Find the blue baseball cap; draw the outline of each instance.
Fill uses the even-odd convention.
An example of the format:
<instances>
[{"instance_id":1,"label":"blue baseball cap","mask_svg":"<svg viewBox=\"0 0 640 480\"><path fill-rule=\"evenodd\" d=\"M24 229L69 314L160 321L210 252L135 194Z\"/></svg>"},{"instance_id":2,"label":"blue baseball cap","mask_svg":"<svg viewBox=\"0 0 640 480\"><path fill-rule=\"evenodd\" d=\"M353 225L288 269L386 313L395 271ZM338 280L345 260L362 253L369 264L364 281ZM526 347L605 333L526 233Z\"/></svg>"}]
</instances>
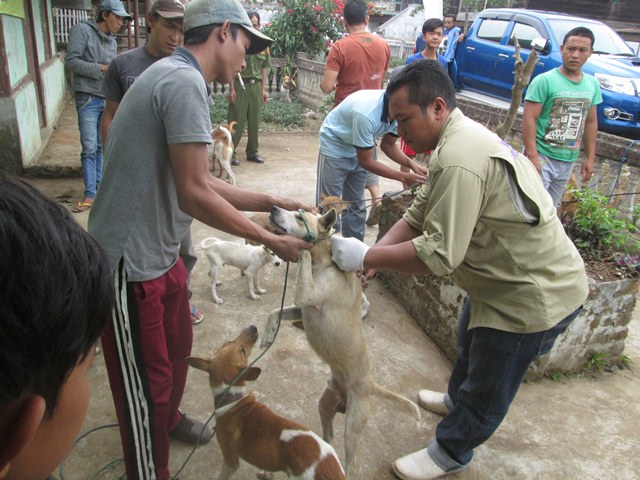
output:
<instances>
[{"instance_id":1,"label":"blue baseball cap","mask_svg":"<svg viewBox=\"0 0 640 480\"><path fill-rule=\"evenodd\" d=\"M127 13L122 2L118 0L102 0L99 7L99 12L105 11L112 12L118 16L125 18L130 21L134 19L131 14Z\"/></svg>"},{"instance_id":2,"label":"blue baseball cap","mask_svg":"<svg viewBox=\"0 0 640 480\"><path fill-rule=\"evenodd\" d=\"M265 35L253 27L247 13L238 0L193 0L186 5L184 19L183 28L185 33L194 28L207 25L217 24L221 24L228 20L232 24L242 27L249 35L251 42L246 54L255 54L265 50L274 40Z\"/></svg>"}]
</instances>

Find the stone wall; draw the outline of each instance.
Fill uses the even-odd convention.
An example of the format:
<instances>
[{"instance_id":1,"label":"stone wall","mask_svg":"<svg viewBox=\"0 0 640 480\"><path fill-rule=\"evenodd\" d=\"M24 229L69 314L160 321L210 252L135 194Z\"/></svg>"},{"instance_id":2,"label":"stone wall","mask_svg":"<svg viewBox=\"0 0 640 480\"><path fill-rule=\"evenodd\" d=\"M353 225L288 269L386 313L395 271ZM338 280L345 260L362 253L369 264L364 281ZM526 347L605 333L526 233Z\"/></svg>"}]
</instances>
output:
<instances>
[{"instance_id":1,"label":"stone wall","mask_svg":"<svg viewBox=\"0 0 640 480\"><path fill-rule=\"evenodd\" d=\"M622 354L636 300L639 284L637 280L626 279L614 282L599 282L589 278L589 296L584 305L584 311L558 339L550 353L539 358L530 368L528 377L536 377L552 372L574 372L581 369L595 352L615 358ZM452 362L458 352L457 339L457 323L466 293L454 283L450 277L438 277L431 275L416 276L383 271L380 276L392 293L400 299L418 324ZM413 199L411 193L398 198L384 198L379 227L379 239L400 218Z\"/></svg>"}]
</instances>

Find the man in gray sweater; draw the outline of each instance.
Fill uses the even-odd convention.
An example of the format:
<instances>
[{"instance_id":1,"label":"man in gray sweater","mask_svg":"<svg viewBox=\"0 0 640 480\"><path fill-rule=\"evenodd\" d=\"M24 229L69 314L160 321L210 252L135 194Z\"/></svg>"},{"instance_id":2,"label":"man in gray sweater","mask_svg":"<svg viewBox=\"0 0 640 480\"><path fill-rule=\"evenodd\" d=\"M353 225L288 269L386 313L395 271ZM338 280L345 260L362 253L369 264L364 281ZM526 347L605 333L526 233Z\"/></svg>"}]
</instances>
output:
<instances>
[{"instance_id":1,"label":"man in gray sweater","mask_svg":"<svg viewBox=\"0 0 640 480\"><path fill-rule=\"evenodd\" d=\"M117 50L116 33L125 21L132 19L120 0L102 0L98 8L98 16L96 20L88 20L77 24L71 29L64 68L73 73L73 88L75 95L82 150L81 157L83 176L85 187L84 198L73 207L74 212L81 212L90 208L96 195L96 191L101 179L103 157L100 136L100 123L105 104L104 94L102 92L102 81L111 60L115 57Z\"/></svg>"}]
</instances>

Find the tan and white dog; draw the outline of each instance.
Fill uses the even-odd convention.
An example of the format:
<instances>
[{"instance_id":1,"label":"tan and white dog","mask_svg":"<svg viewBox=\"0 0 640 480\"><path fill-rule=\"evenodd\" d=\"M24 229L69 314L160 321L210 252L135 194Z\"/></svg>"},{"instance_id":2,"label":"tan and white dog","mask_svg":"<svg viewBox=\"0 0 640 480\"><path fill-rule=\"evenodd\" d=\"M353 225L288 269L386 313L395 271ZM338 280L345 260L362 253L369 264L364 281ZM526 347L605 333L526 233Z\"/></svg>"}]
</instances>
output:
<instances>
[{"instance_id":1,"label":"tan and white dog","mask_svg":"<svg viewBox=\"0 0 640 480\"><path fill-rule=\"evenodd\" d=\"M213 140L213 144L209 146L210 170L215 173L216 169L215 165L216 161L221 169L218 177L222 177L223 172L226 173L226 181L234 186L236 183L235 176L232 170L231 165L234 147L233 146L232 135L234 132L234 127L237 122L233 121L226 125L221 125L212 130L211 135Z\"/></svg>"},{"instance_id":2,"label":"tan and white dog","mask_svg":"<svg viewBox=\"0 0 640 480\"><path fill-rule=\"evenodd\" d=\"M350 205L348 201L343 201L340 197L321 194L321 203L317 206L318 210L321 214L333 207L339 215L343 211L348 209ZM278 230L273 228L270 219L270 214L265 212L261 212L251 215L249 219L263 228L273 233L278 233ZM246 239L245 242L253 245L259 245L258 243L251 240Z\"/></svg>"},{"instance_id":3,"label":"tan and white dog","mask_svg":"<svg viewBox=\"0 0 640 480\"><path fill-rule=\"evenodd\" d=\"M243 330L236 339L225 343L209 359L194 357L187 358L188 364L209 374L209 383L214 397L216 424L216 435L225 462L217 480L228 480L238 468L241 459L261 469L271 472L285 471L289 478L295 480L343 480L345 475L333 448L305 426L276 414L263 404L257 402L254 394L246 391L245 382L256 380L262 371L257 367L250 367L235 385L231 385L241 372L247 368L252 350L258 338L257 328L252 325Z\"/></svg>"},{"instance_id":4,"label":"tan and white dog","mask_svg":"<svg viewBox=\"0 0 640 480\"><path fill-rule=\"evenodd\" d=\"M325 441L331 442L333 435L333 420L337 412L346 413L344 439L346 454L346 476L356 475L356 460L359 441L368 418L372 395L376 394L400 402L413 412L419 421L420 415L417 405L406 398L376 384L372 377L367 346L364 337L361 314L362 286L355 272L342 272L331 260L330 239L336 219L336 212L332 209L323 215L316 215L306 212L292 212L273 206L270 218L273 227L281 233L313 241L316 245L309 251L302 251L298 260L297 283L294 296L295 305L284 309L281 319L293 321L301 319L309 343L315 352L330 366L332 376L319 402L319 410ZM263 348L273 342L281 312L278 308L270 314L262 344Z\"/></svg>"},{"instance_id":5,"label":"tan and white dog","mask_svg":"<svg viewBox=\"0 0 640 480\"><path fill-rule=\"evenodd\" d=\"M281 80L280 91L283 100L289 102L291 101L290 95L292 90L296 89L296 83L294 80L297 70L292 77L287 76L289 75L284 75Z\"/></svg>"},{"instance_id":6,"label":"tan and white dog","mask_svg":"<svg viewBox=\"0 0 640 480\"><path fill-rule=\"evenodd\" d=\"M222 269L226 264L239 268L246 277L249 291L249 297L255 300L261 300L260 294L264 294L268 291L260 287L258 273L261 268L270 262L277 267L282 263L281 259L265 246L257 246L222 240L212 237L206 237L200 244L200 248L204 250L210 263L211 291L214 302L219 304L223 302L218 295L216 287L222 284L220 277Z\"/></svg>"}]
</instances>

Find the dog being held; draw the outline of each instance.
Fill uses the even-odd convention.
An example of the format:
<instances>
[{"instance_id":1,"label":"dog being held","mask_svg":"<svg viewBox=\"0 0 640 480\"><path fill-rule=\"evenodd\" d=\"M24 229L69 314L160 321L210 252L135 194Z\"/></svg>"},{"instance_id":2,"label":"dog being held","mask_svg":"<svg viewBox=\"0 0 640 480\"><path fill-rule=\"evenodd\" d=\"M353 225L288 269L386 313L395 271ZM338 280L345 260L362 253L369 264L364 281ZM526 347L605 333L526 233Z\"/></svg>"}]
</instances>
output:
<instances>
[{"instance_id":1,"label":"dog being held","mask_svg":"<svg viewBox=\"0 0 640 480\"><path fill-rule=\"evenodd\" d=\"M193 357L186 358L188 365L209 373L209 383L214 397L216 424L216 435L225 462L217 480L227 480L239 467L240 459L269 472L285 471L290 478L296 480L343 480L345 476L334 449L306 427L274 413L264 405L256 401L255 395L246 391L245 382L256 380L262 371L257 367L249 368L235 385L231 386L238 375L247 368L252 350L258 338L257 328L253 324L243 330L236 339L225 343L208 359Z\"/></svg>"},{"instance_id":2,"label":"dog being held","mask_svg":"<svg viewBox=\"0 0 640 480\"><path fill-rule=\"evenodd\" d=\"M211 131L211 135L213 140L213 144L209 146L210 171L215 171L215 162L218 162L220 169L220 178L225 171L227 182L233 185L236 185L235 176L231 167L231 163L234 149L232 139L232 135L236 121L232 121L227 125L221 125Z\"/></svg>"},{"instance_id":3,"label":"dog being held","mask_svg":"<svg viewBox=\"0 0 640 480\"><path fill-rule=\"evenodd\" d=\"M350 205L348 201L343 201L340 197L321 194L321 202L317 207L319 212L322 214L329 210L330 208L334 208L339 215L343 211L348 209ZM261 212L252 215L249 219L263 228L273 233L279 233L279 230L274 228L271 223L269 213ZM246 243L256 245L260 244L249 239L245 239Z\"/></svg>"},{"instance_id":4,"label":"dog being held","mask_svg":"<svg viewBox=\"0 0 640 480\"><path fill-rule=\"evenodd\" d=\"M376 394L397 401L412 411L419 421L420 413L416 404L404 397L376 384L372 377L368 351L364 336L361 314L362 287L356 273L342 271L331 260L330 239L336 219L336 211L331 209L323 215L316 215L306 212L284 210L273 206L270 217L273 227L281 233L311 240L316 244L310 251L302 250L298 260L297 283L294 296L295 306L285 308L282 314L282 320L302 320L306 336L311 347L331 368L332 377L319 401L319 408L324 440L330 443L333 437L333 421L337 412L346 413L344 439L346 453L346 469L347 477L356 475L356 460L359 441L368 418L372 394ZM273 342L280 315L279 308L270 314L262 347L266 346Z\"/></svg>"},{"instance_id":5,"label":"dog being held","mask_svg":"<svg viewBox=\"0 0 640 480\"><path fill-rule=\"evenodd\" d=\"M257 246L222 240L212 237L206 237L200 244L200 248L204 250L210 263L211 290L213 299L218 304L223 303L216 291L216 287L222 284L220 277L222 269L226 264L239 268L246 277L249 291L249 297L255 300L261 300L260 294L264 294L268 291L260 287L259 282L258 271L268 263L278 266L282 263L281 259L265 246Z\"/></svg>"}]
</instances>

